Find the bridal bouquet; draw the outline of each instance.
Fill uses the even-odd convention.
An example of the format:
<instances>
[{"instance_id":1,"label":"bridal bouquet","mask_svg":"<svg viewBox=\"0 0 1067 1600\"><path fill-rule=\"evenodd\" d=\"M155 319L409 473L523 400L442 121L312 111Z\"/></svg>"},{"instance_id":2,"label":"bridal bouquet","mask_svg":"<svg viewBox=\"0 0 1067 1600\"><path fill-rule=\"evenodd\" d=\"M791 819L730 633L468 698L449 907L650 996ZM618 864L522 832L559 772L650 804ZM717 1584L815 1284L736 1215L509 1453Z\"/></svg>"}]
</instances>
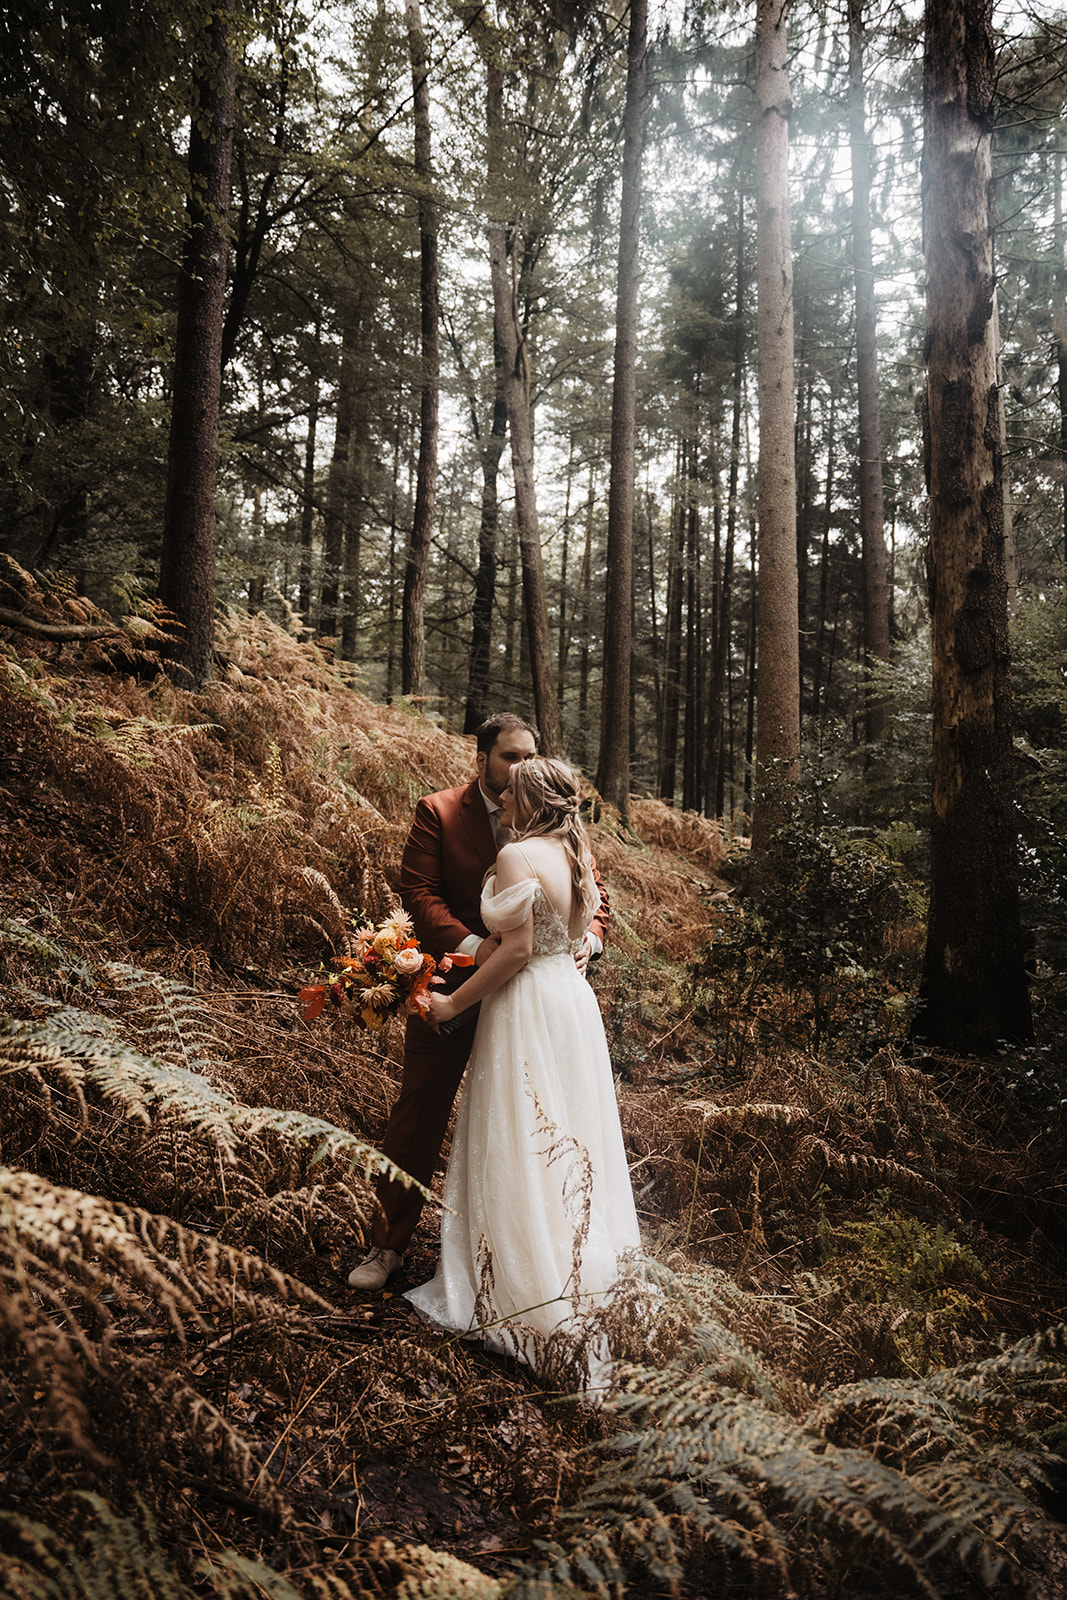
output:
<instances>
[{"instance_id":1,"label":"bridal bouquet","mask_svg":"<svg viewBox=\"0 0 1067 1600\"><path fill-rule=\"evenodd\" d=\"M472 964L472 958L456 954L444 956L439 963L419 948L410 918L401 910L376 928L367 926L357 930L354 956L333 958L333 964L341 970L332 982L304 987L299 994L304 1020L314 1021L328 1005L355 1019L361 1028L376 1033L388 1019L400 1013L427 1012L430 988L453 966Z\"/></svg>"}]
</instances>

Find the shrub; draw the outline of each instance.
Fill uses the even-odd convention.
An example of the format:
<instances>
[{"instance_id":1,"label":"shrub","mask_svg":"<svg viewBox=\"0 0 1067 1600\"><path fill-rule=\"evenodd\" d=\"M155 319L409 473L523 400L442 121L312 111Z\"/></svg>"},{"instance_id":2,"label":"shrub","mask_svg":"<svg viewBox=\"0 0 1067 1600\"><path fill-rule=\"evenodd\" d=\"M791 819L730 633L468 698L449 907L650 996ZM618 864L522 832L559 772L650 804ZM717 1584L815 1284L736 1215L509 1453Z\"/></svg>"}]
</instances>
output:
<instances>
[{"instance_id":1,"label":"shrub","mask_svg":"<svg viewBox=\"0 0 1067 1600\"><path fill-rule=\"evenodd\" d=\"M846 1048L888 1040L901 1033L911 1014L910 992L916 983L924 905L921 889L898 858L896 830L876 835L831 823L825 794L838 778L819 761L800 786L772 797L778 822L757 872L750 872L743 905L727 911L722 928L690 968L695 995L709 1020L723 1019L732 1013L820 1054L831 1041Z\"/></svg>"}]
</instances>

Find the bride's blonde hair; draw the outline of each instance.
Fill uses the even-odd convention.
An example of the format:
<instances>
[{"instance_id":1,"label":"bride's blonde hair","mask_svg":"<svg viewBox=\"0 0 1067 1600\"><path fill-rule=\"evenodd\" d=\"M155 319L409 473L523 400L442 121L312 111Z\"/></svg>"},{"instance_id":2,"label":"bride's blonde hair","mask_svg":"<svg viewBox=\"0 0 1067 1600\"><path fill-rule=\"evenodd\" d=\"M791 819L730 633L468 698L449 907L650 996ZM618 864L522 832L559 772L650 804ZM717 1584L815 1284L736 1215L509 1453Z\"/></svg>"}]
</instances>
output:
<instances>
[{"instance_id":1,"label":"bride's blonde hair","mask_svg":"<svg viewBox=\"0 0 1067 1600\"><path fill-rule=\"evenodd\" d=\"M577 775L565 764L553 758L532 755L512 766L509 779L514 799L515 837L520 840L540 836L561 838L569 858L574 892L585 913L594 914L600 903L600 894L593 872L592 855L587 834L579 813L579 785Z\"/></svg>"}]
</instances>

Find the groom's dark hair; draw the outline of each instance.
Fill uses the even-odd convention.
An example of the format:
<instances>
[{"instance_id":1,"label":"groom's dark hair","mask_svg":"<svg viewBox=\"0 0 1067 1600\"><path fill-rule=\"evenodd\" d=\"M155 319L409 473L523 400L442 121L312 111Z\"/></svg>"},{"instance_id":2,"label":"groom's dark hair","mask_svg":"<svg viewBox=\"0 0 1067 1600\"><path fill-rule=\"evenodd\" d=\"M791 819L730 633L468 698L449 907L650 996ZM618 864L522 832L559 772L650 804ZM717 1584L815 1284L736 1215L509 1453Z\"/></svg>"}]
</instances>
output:
<instances>
[{"instance_id":1,"label":"groom's dark hair","mask_svg":"<svg viewBox=\"0 0 1067 1600\"><path fill-rule=\"evenodd\" d=\"M520 732L528 732L533 738L537 750L540 746L540 734L536 727L513 713L503 712L494 715L485 720L476 731L476 746L479 753L490 754L501 734Z\"/></svg>"}]
</instances>

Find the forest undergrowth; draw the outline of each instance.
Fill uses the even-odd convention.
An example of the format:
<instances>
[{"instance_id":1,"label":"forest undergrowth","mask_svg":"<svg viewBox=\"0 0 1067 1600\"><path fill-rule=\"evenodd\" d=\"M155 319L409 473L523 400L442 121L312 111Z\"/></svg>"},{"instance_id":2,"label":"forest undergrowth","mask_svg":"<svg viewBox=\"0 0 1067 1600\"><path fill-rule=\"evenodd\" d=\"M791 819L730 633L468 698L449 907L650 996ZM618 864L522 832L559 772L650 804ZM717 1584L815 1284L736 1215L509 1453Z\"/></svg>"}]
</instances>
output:
<instances>
[{"instance_id":1,"label":"forest undergrowth","mask_svg":"<svg viewBox=\"0 0 1067 1600\"><path fill-rule=\"evenodd\" d=\"M0 1595L26 1600L72 1596L701 1596L1066 1594L1067 1224L1061 1109L1032 1080L1063 1072L1062 1040L986 1064L907 1052L908 898L884 930L881 989L855 965L821 976L819 1054L804 1033L804 982L775 979L756 936L746 965L744 848L709 821L638 799L629 830L589 792L590 829L614 910L611 947L592 978L605 1014L640 1219L660 1299L651 1321L626 1300L601 1314L618 1366L602 1406L574 1400L581 1356L563 1349L543 1377L429 1327L396 1292L362 1298L345 1281L368 1230L377 1147L400 1068L400 1026L371 1035L299 1016L297 989L344 948L354 926L394 909L401 844L417 797L471 775L474 747L411 706L375 706L320 651L259 616L220 620L216 679L201 694L177 690L154 667L152 625L72 645L0 631ZM45 624L93 617L86 605L8 571L18 606ZM437 1220L431 1204L398 1280L399 1291L433 1272Z\"/></svg>"}]
</instances>

